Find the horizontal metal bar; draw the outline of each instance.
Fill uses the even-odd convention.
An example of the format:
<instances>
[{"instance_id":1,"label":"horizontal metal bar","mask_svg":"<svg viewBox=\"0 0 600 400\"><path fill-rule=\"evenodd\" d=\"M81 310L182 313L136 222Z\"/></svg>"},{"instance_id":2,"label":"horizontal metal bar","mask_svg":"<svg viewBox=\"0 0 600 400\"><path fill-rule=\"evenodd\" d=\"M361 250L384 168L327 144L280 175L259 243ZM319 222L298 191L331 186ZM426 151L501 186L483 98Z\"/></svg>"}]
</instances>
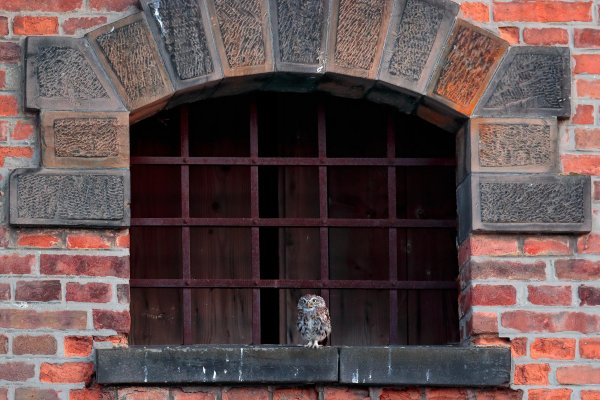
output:
<instances>
[{"instance_id":1,"label":"horizontal metal bar","mask_svg":"<svg viewBox=\"0 0 600 400\"><path fill-rule=\"evenodd\" d=\"M456 161L452 158L312 158L290 157L161 157L140 156L136 157L131 157L130 164L137 165L249 165L270 166L456 166Z\"/></svg>"},{"instance_id":2,"label":"horizontal metal bar","mask_svg":"<svg viewBox=\"0 0 600 400\"><path fill-rule=\"evenodd\" d=\"M452 228L457 226L456 220L426 219L357 219L329 218L325 219L313 218L131 218L131 227L140 226L216 226L249 227L253 226L264 227L345 227L368 228Z\"/></svg>"},{"instance_id":3,"label":"horizontal metal bar","mask_svg":"<svg viewBox=\"0 0 600 400\"><path fill-rule=\"evenodd\" d=\"M269 288L284 289L288 288L325 289L375 289L382 290L401 289L416 290L449 289L458 289L458 284L454 281L391 281L383 280L379 281L353 280L285 280L233 279L130 279L130 287L181 288Z\"/></svg>"}]
</instances>

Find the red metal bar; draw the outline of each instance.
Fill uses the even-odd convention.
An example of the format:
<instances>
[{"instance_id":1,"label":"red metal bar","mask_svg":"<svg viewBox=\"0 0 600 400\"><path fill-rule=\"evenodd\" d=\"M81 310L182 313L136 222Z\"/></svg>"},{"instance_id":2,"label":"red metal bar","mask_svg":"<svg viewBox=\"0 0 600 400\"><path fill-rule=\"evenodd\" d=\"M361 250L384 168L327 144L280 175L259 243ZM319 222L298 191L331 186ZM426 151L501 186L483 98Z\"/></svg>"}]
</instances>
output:
<instances>
[{"instance_id":1,"label":"red metal bar","mask_svg":"<svg viewBox=\"0 0 600 400\"><path fill-rule=\"evenodd\" d=\"M248 165L273 166L430 166L451 167L456 166L456 161L452 158L336 158L328 158L324 155L318 158L296 157L194 157L162 157L140 156L131 158L131 164L174 165Z\"/></svg>"},{"instance_id":2,"label":"red metal bar","mask_svg":"<svg viewBox=\"0 0 600 400\"><path fill-rule=\"evenodd\" d=\"M188 280L180 279L131 279L130 282L131 287L151 287L164 288L177 287L200 288L235 288L246 289L250 288L255 289L291 289L295 288L318 289L358 289L381 290L420 290L443 289L457 289L458 285L455 281L395 281L381 280L377 281L357 280L301 280L281 279L277 280L253 279L192 279Z\"/></svg>"},{"instance_id":3,"label":"red metal bar","mask_svg":"<svg viewBox=\"0 0 600 400\"><path fill-rule=\"evenodd\" d=\"M182 295L183 329L183 340L184 344L192 344L192 296L191 289L184 287ZM187 105L183 105L180 110L180 155L185 158L189 155L189 110ZM191 279L190 233L190 228L184 225L182 228L182 275L185 281ZM184 220L190 217L189 208L189 166L185 165L181 165L180 170L181 200L181 212Z\"/></svg>"},{"instance_id":4,"label":"red metal bar","mask_svg":"<svg viewBox=\"0 0 600 400\"><path fill-rule=\"evenodd\" d=\"M329 282L330 275L329 268L329 229L322 224L319 231L320 239L320 278L323 283ZM328 194L327 167L322 164L319 168L319 215L322 223L328 219ZM326 160L326 114L324 104L320 102L317 109L317 126L318 152L319 160L322 162ZM327 304L330 304L330 293L328 289L321 289L321 295Z\"/></svg>"},{"instance_id":5,"label":"red metal bar","mask_svg":"<svg viewBox=\"0 0 600 400\"><path fill-rule=\"evenodd\" d=\"M399 340L398 329L398 294L397 290L389 290L389 344L398 344ZM388 263L389 267L388 278L392 281L397 281L398 277L397 254L397 228L391 227L388 231ZM396 167L390 165L387 172L388 206L388 215L391 220L395 220L397 216L396 207ZM395 127L392 115L388 112L387 125L387 155L388 159L393 159L396 153L395 146Z\"/></svg>"},{"instance_id":6,"label":"red metal bar","mask_svg":"<svg viewBox=\"0 0 600 400\"><path fill-rule=\"evenodd\" d=\"M261 344L261 321L260 292L259 288L252 291L252 343L257 344ZM259 228L254 226L251 230L251 273L254 280L260 279L260 247ZM250 102L250 155L252 160L258 159L258 121L256 100ZM251 206L250 204L252 221L256 221L259 217L259 179L258 166L254 165L251 168Z\"/></svg>"}]
</instances>

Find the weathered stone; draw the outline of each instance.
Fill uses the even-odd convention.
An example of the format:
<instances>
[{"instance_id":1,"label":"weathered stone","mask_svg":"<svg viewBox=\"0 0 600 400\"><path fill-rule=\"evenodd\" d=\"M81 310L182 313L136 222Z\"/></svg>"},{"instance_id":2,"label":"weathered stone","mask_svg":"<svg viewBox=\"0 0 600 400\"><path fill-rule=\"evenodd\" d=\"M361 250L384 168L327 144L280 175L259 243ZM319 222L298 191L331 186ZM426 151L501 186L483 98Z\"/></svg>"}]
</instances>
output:
<instances>
[{"instance_id":1,"label":"weathered stone","mask_svg":"<svg viewBox=\"0 0 600 400\"><path fill-rule=\"evenodd\" d=\"M338 349L333 347L325 347L318 350L301 347L267 346L239 346L231 345L209 346L187 346L133 347L117 349L97 349L97 378L99 384L165 384L241 383L245 384L270 382L275 383L313 383L338 382Z\"/></svg>"},{"instance_id":2,"label":"weathered stone","mask_svg":"<svg viewBox=\"0 0 600 400\"><path fill-rule=\"evenodd\" d=\"M571 83L570 76L569 49L557 47L512 47L501 65L484 97L483 97L477 110L477 115L504 116L558 116L567 117L571 115L570 104Z\"/></svg>"},{"instance_id":3,"label":"weathered stone","mask_svg":"<svg viewBox=\"0 0 600 400\"><path fill-rule=\"evenodd\" d=\"M172 95L173 89L157 47L149 29L143 13L138 13L126 18L104 26L88 34L90 42L97 53L100 61L106 68L108 73L120 94L124 98L129 110L133 112L157 102L163 101Z\"/></svg>"},{"instance_id":4,"label":"weathered stone","mask_svg":"<svg viewBox=\"0 0 600 400\"><path fill-rule=\"evenodd\" d=\"M588 232L591 228L591 181L589 176L518 175L481 175L473 174L458 187L459 217L459 237L464 239L471 229L478 232L492 231L513 232Z\"/></svg>"},{"instance_id":5,"label":"weathered stone","mask_svg":"<svg viewBox=\"0 0 600 400\"><path fill-rule=\"evenodd\" d=\"M395 3L384 51L380 75L381 80L421 93L425 92L427 83L448 36L458 10L458 4L443 0L403 0Z\"/></svg>"},{"instance_id":6,"label":"weathered stone","mask_svg":"<svg viewBox=\"0 0 600 400\"><path fill-rule=\"evenodd\" d=\"M129 222L129 176L125 171L103 170L37 170L17 169L10 176L10 220L11 224L36 226L43 225L107 226L126 226Z\"/></svg>"},{"instance_id":7,"label":"weathered stone","mask_svg":"<svg viewBox=\"0 0 600 400\"><path fill-rule=\"evenodd\" d=\"M519 172L550 172L557 168L558 160L557 155L558 139L556 119L470 119L470 131L471 161L466 170L478 172L510 171Z\"/></svg>"},{"instance_id":8,"label":"weathered stone","mask_svg":"<svg viewBox=\"0 0 600 400\"><path fill-rule=\"evenodd\" d=\"M105 74L99 67L96 60L86 44L85 39L80 39L61 37L27 37L26 77L26 107L34 109L59 109L113 111L124 110L123 105L109 83Z\"/></svg>"},{"instance_id":9,"label":"weathered stone","mask_svg":"<svg viewBox=\"0 0 600 400\"><path fill-rule=\"evenodd\" d=\"M43 166L51 167L129 167L129 122L128 113L82 113L60 112L41 112L42 148Z\"/></svg>"},{"instance_id":10,"label":"weathered stone","mask_svg":"<svg viewBox=\"0 0 600 400\"><path fill-rule=\"evenodd\" d=\"M470 115L475 107L508 47L508 43L500 39L489 32L461 20L458 20L448 43L447 47L430 86L430 92L434 98L444 102L465 115Z\"/></svg>"},{"instance_id":11,"label":"weathered stone","mask_svg":"<svg viewBox=\"0 0 600 400\"><path fill-rule=\"evenodd\" d=\"M271 11L274 41L274 57L279 70L318 73L325 73L325 68L327 13L327 5L324 0L308 0L304 1L288 0L276 0L271 3Z\"/></svg>"},{"instance_id":12,"label":"weathered stone","mask_svg":"<svg viewBox=\"0 0 600 400\"><path fill-rule=\"evenodd\" d=\"M145 11L150 28L156 40L167 70L169 74L177 92L185 92L203 90L212 82L216 83L222 77L222 73L212 35L211 26L205 2L198 2L194 0L145 0L141 2Z\"/></svg>"},{"instance_id":13,"label":"weathered stone","mask_svg":"<svg viewBox=\"0 0 600 400\"><path fill-rule=\"evenodd\" d=\"M447 386L478 387L508 385L510 380L511 358L509 348L475 347L427 346L418 346L402 347L340 347L340 384L392 385L424 385Z\"/></svg>"},{"instance_id":14,"label":"weathered stone","mask_svg":"<svg viewBox=\"0 0 600 400\"><path fill-rule=\"evenodd\" d=\"M376 78L388 24L392 8L392 2L388 0L366 0L362 1L346 0L334 0L330 31L328 55L328 72L345 73L358 77Z\"/></svg>"},{"instance_id":15,"label":"weathered stone","mask_svg":"<svg viewBox=\"0 0 600 400\"><path fill-rule=\"evenodd\" d=\"M366 98L374 103L385 104L389 105L404 113L409 114L414 112L421 97L419 94L405 90L383 82L378 82L366 93Z\"/></svg>"}]
</instances>

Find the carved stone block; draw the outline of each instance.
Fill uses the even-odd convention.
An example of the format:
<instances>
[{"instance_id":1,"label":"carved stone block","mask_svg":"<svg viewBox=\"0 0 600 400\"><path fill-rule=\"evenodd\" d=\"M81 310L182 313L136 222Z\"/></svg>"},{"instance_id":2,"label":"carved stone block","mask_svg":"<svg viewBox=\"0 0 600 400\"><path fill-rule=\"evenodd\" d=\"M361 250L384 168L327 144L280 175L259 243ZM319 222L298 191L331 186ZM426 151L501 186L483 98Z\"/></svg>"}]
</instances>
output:
<instances>
[{"instance_id":1,"label":"carved stone block","mask_svg":"<svg viewBox=\"0 0 600 400\"><path fill-rule=\"evenodd\" d=\"M325 72L328 11L329 0L307 0L303 1L291 0L272 0L271 5L271 18L273 30L273 40L274 56L277 71L312 73L310 74L320 74Z\"/></svg>"},{"instance_id":2,"label":"carved stone block","mask_svg":"<svg viewBox=\"0 0 600 400\"><path fill-rule=\"evenodd\" d=\"M41 117L42 149L42 158L44 167L118 167L127 168L129 164L129 122L128 113L82 113L60 112L42 112Z\"/></svg>"},{"instance_id":3,"label":"carved stone block","mask_svg":"<svg viewBox=\"0 0 600 400\"><path fill-rule=\"evenodd\" d=\"M404 113L409 114L414 112L421 97L421 95L383 82L378 82L366 93L366 98L370 101L376 103L389 105Z\"/></svg>"},{"instance_id":4,"label":"carved stone block","mask_svg":"<svg viewBox=\"0 0 600 400\"><path fill-rule=\"evenodd\" d=\"M420 93L425 93L427 84L454 22L459 7L456 3L446 0L402 0L395 3L385 45L379 78L384 81Z\"/></svg>"},{"instance_id":5,"label":"carved stone block","mask_svg":"<svg viewBox=\"0 0 600 400\"><path fill-rule=\"evenodd\" d=\"M558 143L557 124L556 119L470 119L470 138L469 136L471 161L467 168L476 172L551 172L557 168L558 160L557 152Z\"/></svg>"},{"instance_id":6,"label":"carved stone block","mask_svg":"<svg viewBox=\"0 0 600 400\"><path fill-rule=\"evenodd\" d=\"M130 200L129 175L125 170L47 170L17 169L10 175L10 224L33 226L84 226L89 227L128 226L130 217L129 204Z\"/></svg>"},{"instance_id":7,"label":"carved stone block","mask_svg":"<svg viewBox=\"0 0 600 400\"><path fill-rule=\"evenodd\" d=\"M500 66L486 93L482 98L476 112L478 115L493 116L551 116L566 117L570 116L571 77L570 72L570 53L568 48L552 47L512 47Z\"/></svg>"},{"instance_id":8,"label":"carved stone block","mask_svg":"<svg viewBox=\"0 0 600 400\"><path fill-rule=\"evenodd\" d=\"M462 20L458 20L449 39L448 44L429 87L432 97L450 106L456 110L466 115L470 115L478 102L508 47L508 43L489 32L468 23Z\"/></svg>"},{"instance_id":9,"label":"carved stone block","mask_svg":"<svg viewBox=\"0 0 600 400\"><path fill-rule=\"evenodd\" d=\"M269 72L273 70L272 40L270 34L269 9L267 0L211 0L206 2L213 26L217 49L222 61L224 76L238 76Z\"/></svg>"},{"instance_id":10,"label":"carved stone block","mask_svg":"<svg viewBox=\"0 0 600 400\"><path fill-rule=\"evenodd\" d=\"M134 113L145 107L157 102L163 101L172 95L174 91L156 44L149 29L143 13L138 13L128 17L104 26L88 34L89 41L96 52L100 61L106 69L130 111Z\"/></svg>"},{"instance_id":11,"label":"carved stone block","mask_svg":"<svg viewBox=\"0 0 600 400\"><path fill-rule=\"evenodd\" d=\"M114 111L125 110L123 104L110 84L104 71L99 67L98 62L83 38L51 37L28 37L26 44L26 107L32 109L98 111Z\"/></svg>"},{"instance_id":12,"label":"carved stone block","mask_svg":"<svg viewBox=\"0 0 600 400\"><path fill-rule=\"evenodd\" d=\"M329 31L329 42L327 66L327 71L372 79L376 78L379 68L383 46L392 8L392 0L366 0L362 1L348 0L332 0L332 10L331 25Z\"/></svg>"},{"instance_id":13,"label":"carved stone block","mask_svg":"<svg viewBox=\"0 0 600 400\"><path fill-rule=\"evenodd\" d=\"M199 2L195 0L143 0L141 4L146 14L146 18L149 22L149 26L155 38L174 86L178 93L193 91L215 84L222 78L222 70L212 34L211 25L205 2Z\"/></svg>"},{"instance_id":14,"label":"carved stone block","mask_svg":"<svg viewBox=\"0 0 600 400\"><path fill-rule=\"evenodd\" d=\"M458 187L459 220L459 240L463 240L471 230L477 232L586 232L591 230L591 180L589 176L522 175L486 175L472 174Z\"/></svg>"}]
</instances>

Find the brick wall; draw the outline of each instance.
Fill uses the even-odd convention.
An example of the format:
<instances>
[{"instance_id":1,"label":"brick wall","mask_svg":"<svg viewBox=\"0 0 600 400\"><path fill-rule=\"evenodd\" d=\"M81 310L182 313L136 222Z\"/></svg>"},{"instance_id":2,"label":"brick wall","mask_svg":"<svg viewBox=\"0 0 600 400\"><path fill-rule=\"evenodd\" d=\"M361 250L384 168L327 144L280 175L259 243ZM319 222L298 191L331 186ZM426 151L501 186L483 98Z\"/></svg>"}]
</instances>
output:
<instances>
[{"instance_id":1,"label":"brick wall","mask_svg":"<svg viewBox=\"0 0 600 400\"><path fill-rule=\"evenodd\" d=\"M23 37L27 35L81 35L91 29L134 12L136 0L3 0L0 4L0 222L0 399L100 399L103 392L96 388L83 389L93 378L93 348L125 344L129 326L128 305L128 232L109 229L105 231L14 229L7 226L7 181L10 169L39 166L40 146L34 115L24 112L21 86ZM265 388L207 389L192 394L178 389L121 389L117 396L128 399L317 399L478 399L600 399L600 282L600 221L594 216L593 233L581 237L549 235L476 235L460 246L461 278L465 285L460 301L462 337L475 344L511 346L514 358L513 387L524 391L486 391L447 389L412 389L400 390L324 388L295 389ZM461 1L461 16L494 31L513 44L570 46L572 50L573 93L572 119L560 123L560 145L562 172L600 176L600 37L599 16L600 1L576 1ZM600 182L594 182L593 216L599 212ZM115 390L104 393L115 396Z\"/></svg>"}]
</instances>

